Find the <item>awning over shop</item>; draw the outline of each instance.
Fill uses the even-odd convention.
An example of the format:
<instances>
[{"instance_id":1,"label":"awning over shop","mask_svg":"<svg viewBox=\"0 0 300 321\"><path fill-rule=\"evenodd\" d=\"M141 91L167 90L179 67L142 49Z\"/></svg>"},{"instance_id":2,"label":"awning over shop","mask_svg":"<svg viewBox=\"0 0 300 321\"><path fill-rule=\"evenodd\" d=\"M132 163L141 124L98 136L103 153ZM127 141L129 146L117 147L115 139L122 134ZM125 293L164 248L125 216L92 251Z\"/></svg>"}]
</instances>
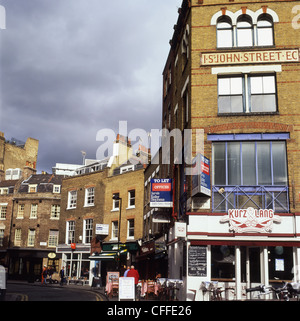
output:
<instances>
[{"instance_id":1,"label":"awning over shop","mask_svg":"<svg viewBox=\"0 0 300 321\"><path fill-rule=\"evenodd\" d=\"M118 256L118 251L103 251L99 253L95 253L88 258L91 260L113 260L117 258ZM120 251L120 255L123 255L127 253L127 249L121 249Z\"/></svg>"}]
</instances>

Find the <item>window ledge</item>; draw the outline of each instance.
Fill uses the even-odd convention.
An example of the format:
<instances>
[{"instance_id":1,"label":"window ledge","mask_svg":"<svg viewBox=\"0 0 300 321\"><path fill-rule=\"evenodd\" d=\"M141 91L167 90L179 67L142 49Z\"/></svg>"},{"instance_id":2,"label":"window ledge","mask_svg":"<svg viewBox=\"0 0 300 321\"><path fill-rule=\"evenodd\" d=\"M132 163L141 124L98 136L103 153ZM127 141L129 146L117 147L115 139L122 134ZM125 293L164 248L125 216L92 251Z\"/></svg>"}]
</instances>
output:
<instances>
[{"instance_id":1,"label":"window ledge","mask_svg":"<svg viewBox=\"0 0 300 321\"><path fill-rule=\"evenodd\" d=\"M243 112L241 113L218 113L218 117L224 117L241 116L253 116L270 115L279 115L279 112L251 112L247 113Z\"/></svg>"}]
</instances>

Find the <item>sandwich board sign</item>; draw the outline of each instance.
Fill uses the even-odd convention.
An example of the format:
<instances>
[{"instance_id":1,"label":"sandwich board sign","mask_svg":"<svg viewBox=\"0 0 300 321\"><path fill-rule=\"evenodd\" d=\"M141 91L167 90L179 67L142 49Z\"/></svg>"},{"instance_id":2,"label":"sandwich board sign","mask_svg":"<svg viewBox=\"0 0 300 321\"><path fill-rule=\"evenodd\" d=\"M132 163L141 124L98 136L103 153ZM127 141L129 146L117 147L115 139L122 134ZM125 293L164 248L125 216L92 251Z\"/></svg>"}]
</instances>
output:
<instances>
[{"instance_id":1,"label":"sandwich board sign","mask_svg":"<svg viewBox=\"0 0 300 321\"><path fill-rule=\"evenodd\" d=\"M120 277L119 280L119 301L134 301L135 299L135 278L133 277Z\"/></svg>"}]
</instances>

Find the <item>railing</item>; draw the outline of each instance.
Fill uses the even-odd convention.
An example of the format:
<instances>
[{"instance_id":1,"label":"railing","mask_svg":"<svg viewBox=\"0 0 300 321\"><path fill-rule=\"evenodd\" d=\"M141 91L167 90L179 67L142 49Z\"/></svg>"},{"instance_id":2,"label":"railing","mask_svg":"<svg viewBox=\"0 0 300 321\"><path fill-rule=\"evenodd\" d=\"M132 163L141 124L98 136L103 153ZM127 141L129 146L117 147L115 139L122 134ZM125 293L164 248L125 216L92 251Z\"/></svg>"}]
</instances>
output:
<instances>
[{"instance_id":1,"label":"railing","mask_svg":"<svg viewBox=\"0 0 300 321\"><path fill-rule=\"evenodd\" d=\"M272 209L278 213L285 213L289 212L289 199L288 186L230 186L212 186L212 208L213 212L226 212L230 209L242 209L250 207L261 209Z\"/></svg>"}]
</instances>

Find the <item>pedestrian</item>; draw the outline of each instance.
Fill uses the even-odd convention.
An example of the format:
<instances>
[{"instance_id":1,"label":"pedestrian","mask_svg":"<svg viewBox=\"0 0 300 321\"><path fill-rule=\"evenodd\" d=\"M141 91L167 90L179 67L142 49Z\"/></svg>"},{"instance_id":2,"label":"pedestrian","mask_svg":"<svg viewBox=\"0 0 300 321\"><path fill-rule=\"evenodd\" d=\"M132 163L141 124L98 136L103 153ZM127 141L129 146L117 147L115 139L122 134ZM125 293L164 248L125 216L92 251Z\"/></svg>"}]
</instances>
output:
<instances>
[{"instance_id":1,"label":"pedestrian","mask_svg":"<svg viewBox=\"0 0 300 321\"><path fill-rule=\"evenodd\" d=\"M127 275L130 269L130 266L127 266L127 268L125 272L124 273L124 277L127 277Z\"/></svg>"},{"instance_id":2,"label":"pedestrian","mask_svg":"<svg viewBox=\"0 0 300 321\"><path fill-rule=\"evenodd\" d=\"M41 276L42 282L41 280L41 285L45 284L46 286L47 284L46 280L47 276L47 269L46 265L44 265Z\"/></svg>"},{"instance_id":3,"label":"pedestrian","mask_svg":"<svg viewBox=\"0 0 300 321\"><path fill-rule=\"evenodd\" d=\"M60 281L60 285L63 286L65 273L64 269L64 265L60 271L60 276L61 280Z\"/></svg>"},{"instance_id":4,"label":"pedestrian","mask_svg":"<svg viewBox=\"0 0 300 321\"><path fill-rule=\"evenodd\" d=\"M127 274L127 277L134 277L135 281L135 294L137 294L137 292L138 288L137 290L139 279L139 274L137 270L135 269L134 265L131 265L131 267Z\"/></svg>"}]
</instances>

